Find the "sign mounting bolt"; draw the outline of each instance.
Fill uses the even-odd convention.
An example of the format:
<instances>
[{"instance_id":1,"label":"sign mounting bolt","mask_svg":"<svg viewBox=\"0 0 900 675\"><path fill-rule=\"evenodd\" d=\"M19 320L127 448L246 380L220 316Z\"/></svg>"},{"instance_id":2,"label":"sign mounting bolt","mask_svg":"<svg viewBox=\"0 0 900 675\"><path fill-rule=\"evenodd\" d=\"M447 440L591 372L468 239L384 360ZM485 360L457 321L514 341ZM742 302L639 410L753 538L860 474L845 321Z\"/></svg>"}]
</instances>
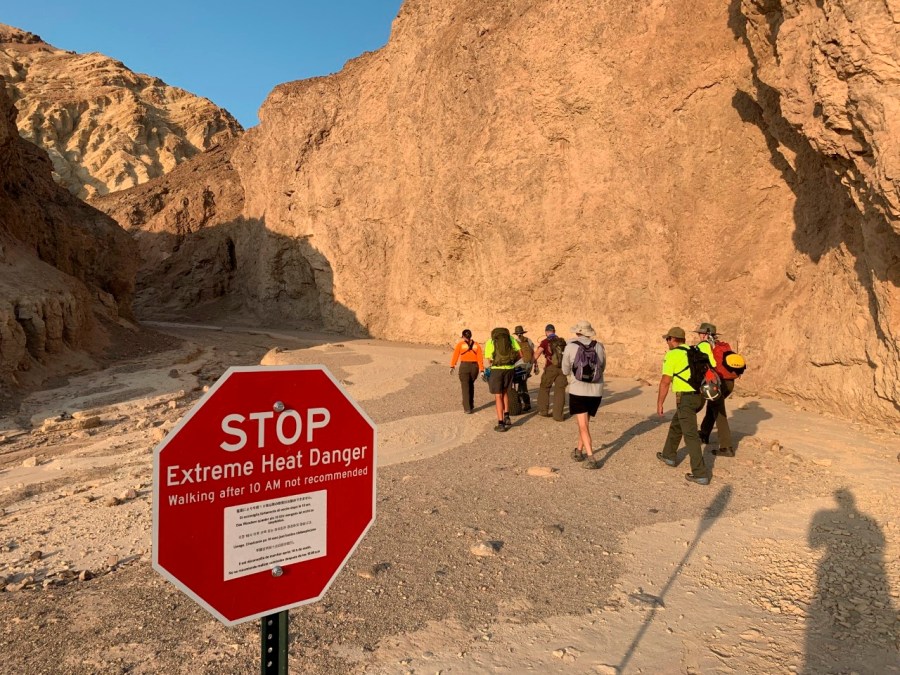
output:
<instances>
[{"instance_id":1,"label":"sign mounting bolt","mask_svg":"<svg viewBox=\"0 0 900 675\"><path fill-rule=\"evenodd\" d=\"M278 566L275 566L272 570L272 576L277 578L282 576L284 572L282 567Z\"/></svg>"},{"instance_id":2,"label":"sign mounting bolt","mask_svg":"<svg viewBox=\"0 0 900 675\"><path fill-rule=\"evenodd\" d=\"M273 407L275 412L280 413L284 411L285 410L285 406L283 402L281 401L277 401L274 405Z\"/></svg>"}]
</instances>

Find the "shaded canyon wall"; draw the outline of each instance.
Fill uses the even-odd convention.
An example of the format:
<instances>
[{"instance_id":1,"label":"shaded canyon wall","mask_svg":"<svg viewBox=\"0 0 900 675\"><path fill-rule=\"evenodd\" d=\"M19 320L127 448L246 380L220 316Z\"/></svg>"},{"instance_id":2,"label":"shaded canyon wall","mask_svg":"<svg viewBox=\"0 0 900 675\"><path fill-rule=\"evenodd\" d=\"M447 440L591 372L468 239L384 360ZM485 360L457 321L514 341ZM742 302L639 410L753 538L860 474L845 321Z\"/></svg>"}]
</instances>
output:
<instances>
[{"instance_id":1,"label":"shaded canyon wall","mask_svg":"<svg viewBox=\"0 0 900 675\"><path fill-rule=\"evenodd\" d=\"M129 317L138 255L131 239L111 218L80 201L52 180L50 162L45 152L20 137L15 124L16 110L0 85L0 398L7 393L4 386L40 381L47 364L53 372L90 366L85 353L103 349L105 333L101 321L116 323L122 317Z\"/></svg>"}]
</instances>

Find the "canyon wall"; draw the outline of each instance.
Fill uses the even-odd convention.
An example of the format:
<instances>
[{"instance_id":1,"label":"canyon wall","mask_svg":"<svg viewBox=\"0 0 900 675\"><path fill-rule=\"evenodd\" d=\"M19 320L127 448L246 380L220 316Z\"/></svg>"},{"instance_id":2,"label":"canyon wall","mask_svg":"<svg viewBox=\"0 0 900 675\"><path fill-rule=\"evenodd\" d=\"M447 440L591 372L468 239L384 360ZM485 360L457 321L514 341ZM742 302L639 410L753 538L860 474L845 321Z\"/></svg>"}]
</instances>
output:
<instances>
[{"instance_id":1,"label":"canyon wall","mask_svg":"<svg viewBox=\"0 0 900 675\"><path fill-rule=\"evenodd\" d=\"M19 109L18 125L20 134L49 153L57 181L82 198L90 198L137 185L164 174L186 159L240 134L242 130L238 122L227 112L205 99L167 84L157 78L132 72L120 62L98 53L82 54L57 49L31 33L0 24L0 74L12 99Z\"/></svg>"},{"instance_id":2,"label":"canyon wall","mask_svg":"<svg viewBox=\"0 0 900 675\"><path fill-rule=\"evenodd\" d=\"M711 321L751 363L740 388L800 401L844 415L889 424L900 419L897 334L898 238L893 166L896 159L891 69L897 31L863 1L661 0L637 4L607 0L549 3L511 0L405 0L386 47L350 62L334 76L284 84L274 89L260 111L261 124L243 135L229 155L230 180L240 180L243 211L209 218L202 215L203 191L219 179L199 177L136 227L145 231L196 228L163 251L169 268L152 282L164 289L189 282L196 238L204 252L226 242L228 284L211 305L209 296L141 311L186 315L213 306L272 325L318 322L327 329L399 340L448 343L466 326L483 340L492 326L524 323L534 337L548 320L565 329L580 317L592 321L608 350L611 373L655 377L666 348L660 336L671 326ZM886 69L844 100L835 99L853 63ZM875 34L843 29L855 11L880 19ZM173 225L180 200L194 205L192 224Z\"/></svg>"},{"instance_id":3,"label":"canyon wall","mask_svg":"<svg viewBox=\"0 0 900 675\"><path fill-rule=\"evenodd\" d=\"M864 0L743 0L741 21L736 25L736 33L746 44L754 69L754 96L759 103L772 156L796 194L794 244L799 254L816 265L794 279L797 293L805 302L796 308L792 325L804 325L802 340L809 344L807 374L809 388L834 390L845 404L864 411L881 410L894 420L900 410L900 2L868 2Z\"/></svg>"},{"instance_id":4,"label":"canyon wall","mask_svg":"<svg viewBox=\"0 0 900 675\"><path fill-rule=\"evenodd\" d=\"M109 217L78 200L52 180L50 162L45 152L20 137L15 124L16 112L4 89L0 86L0 399L9 394L8 385L40 382L45 375L91 365L86 353L102 350L105 344L104 324L115 324L131 315L131 302L137 263L136 249L130 237Z\"/></svg>"}]
</instances>

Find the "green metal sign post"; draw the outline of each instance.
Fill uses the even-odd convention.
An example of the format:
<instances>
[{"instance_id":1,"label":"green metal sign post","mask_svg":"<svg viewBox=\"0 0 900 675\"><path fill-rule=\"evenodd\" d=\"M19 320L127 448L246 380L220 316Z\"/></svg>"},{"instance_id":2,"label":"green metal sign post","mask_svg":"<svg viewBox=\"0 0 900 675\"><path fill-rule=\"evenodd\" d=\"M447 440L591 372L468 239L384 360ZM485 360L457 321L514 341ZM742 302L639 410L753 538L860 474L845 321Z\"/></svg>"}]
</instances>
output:
<instances>
[{"instance_id":1,"label":"green metal sign post","mask_svg":"<svg viewBox=\"0 0 900 675\"><path fill-rule=\"evenodd\" d=\"M260 618L261 660L261 675L288 675L288 625L289 621L288 610L275 613Z\"/></svg>"}]
</instances>

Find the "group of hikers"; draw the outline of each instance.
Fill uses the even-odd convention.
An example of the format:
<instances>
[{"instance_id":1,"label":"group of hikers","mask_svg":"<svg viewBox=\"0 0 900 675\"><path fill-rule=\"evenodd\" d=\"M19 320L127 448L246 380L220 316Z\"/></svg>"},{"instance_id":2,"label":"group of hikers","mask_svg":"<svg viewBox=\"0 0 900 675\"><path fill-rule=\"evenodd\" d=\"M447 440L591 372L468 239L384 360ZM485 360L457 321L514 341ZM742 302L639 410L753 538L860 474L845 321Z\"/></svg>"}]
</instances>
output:
<instances>
[{"instance_id":1,"label":"group of hikers","mask_svg":"<svg viewBox=\"0 0 900 675\"><path fill-rule=\"evenodd\" d=\"M570 415L577 420L578 438L570 457L588 469L600 469L603 463L594 454L589 422L597 413L602 399L606 354L603 344L596 339L596 332L588 321L580 321L570 329L575 337L568 341L557 335L554 324L546 324L544 339L535 345L521 324L512 333L506 328L495 328L483 347L473 339L471 330L464 329L451 358L450 373L458 368L464 413L473 414L475 383L480 375L486 381L494 397L497 421L494 430L505 433L511 426L510 413L527 412L532 408L527 379L543 367L537 404L537 415L563 422L567 389ZM662 451L655 454L667 466L676 467L676 454L683 436L690 457L691 471L684 477L690 482L708 486L711 474L703 458L702 444L708 444L714 425L717 431L719 445L711 451L718 456L735 456L724 400L732 393L735 379L743 373L746 363L720 337L712 323L703 322L694 332L698 337L697 345L687 346L686 331L680 327L673 327L663 336L668 348L663 364L657 399L657 415L664 416L663 405L670 389L675 393L676 407ZM697 415L705 406L707 410L698 429Z\"/></svg>"}]
</instances>

